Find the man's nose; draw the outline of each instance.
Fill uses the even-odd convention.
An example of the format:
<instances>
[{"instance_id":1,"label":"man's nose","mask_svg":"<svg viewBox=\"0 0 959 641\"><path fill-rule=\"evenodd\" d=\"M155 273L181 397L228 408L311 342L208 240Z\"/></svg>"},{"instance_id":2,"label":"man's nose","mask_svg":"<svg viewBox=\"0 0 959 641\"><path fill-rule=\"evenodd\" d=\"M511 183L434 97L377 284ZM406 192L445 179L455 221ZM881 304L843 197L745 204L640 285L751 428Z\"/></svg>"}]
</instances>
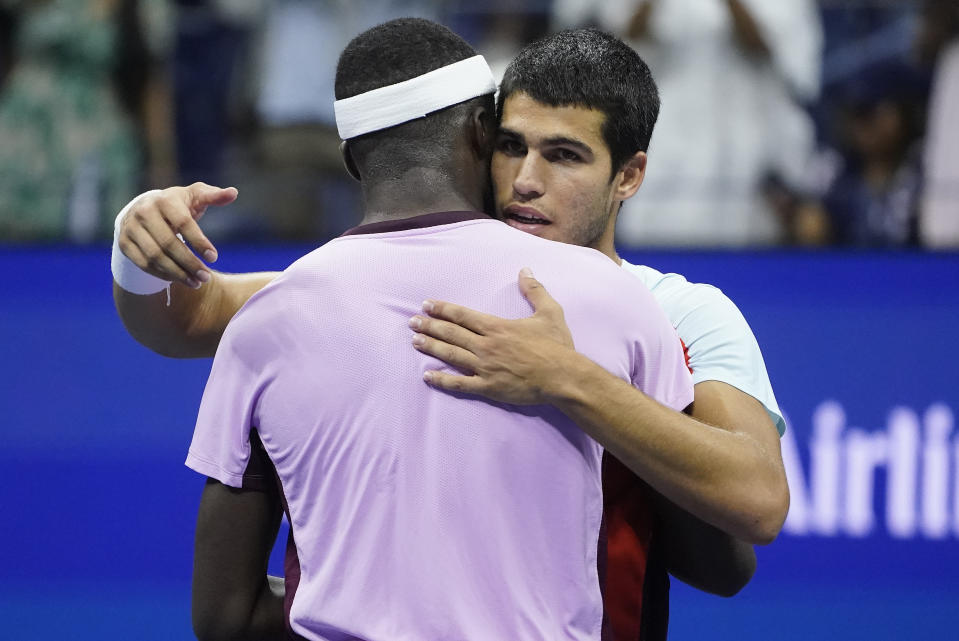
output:
<instances>
[{"instance_id":1,"label":"man's nose","mask_svg":"<svg viewBox=\"0 0 959 641\"><path fill-rule=\"evenodd\" d=\"M521 159L518 172L513 182L513 189L517 196L526 199L531 199L544 195L543 182L541 174L542 164L542 159L536 154L532 153L528 153Z\"/></svg>"}]
</instances>

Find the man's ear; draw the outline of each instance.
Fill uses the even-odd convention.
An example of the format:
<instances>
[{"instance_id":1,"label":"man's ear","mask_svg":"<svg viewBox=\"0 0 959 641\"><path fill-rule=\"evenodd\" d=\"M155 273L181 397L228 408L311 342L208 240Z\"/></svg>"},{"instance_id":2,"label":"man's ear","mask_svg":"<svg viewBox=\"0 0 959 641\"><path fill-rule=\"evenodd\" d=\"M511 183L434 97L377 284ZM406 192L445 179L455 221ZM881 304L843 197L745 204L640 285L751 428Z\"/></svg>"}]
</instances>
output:
<instances>
[{"instance_id":1,"label":"man's ear","mask_svg":"<svg viewBox=\"0 0 959 641\"><path fill-rule=\"evenodd\" d=\"M469 122L469 135L471 144L477 156L482 159L487 159L491 156L493 142L496 126L495 119L492 113L484 107L477 107L471 112Z\"/></svg>"},{"instance_id":2,"label":"man's ear","mask_svg":"<svg viewBox=\"0 0 959 641\"><path fill-rule=\"evenodd\" d=\"M347 141L342 141L340 144L340 152L342 156L345 168L351 177L358 181L362 180L359 172L352 157L352 155Z\"/></svg>"},{"instance_id":3,"label":"man's ear","mask_svg":"<svg viewBox=\"0 0 959 641\"><path fill-rule=\"evenodd\" d=\"M619 183L615 190L615 196L617 200L626 200L634 195L641 185L644 179L647 163L647 156L646 152L638 151L627 161L617 176Z\"/></svg>"}]
</instances>

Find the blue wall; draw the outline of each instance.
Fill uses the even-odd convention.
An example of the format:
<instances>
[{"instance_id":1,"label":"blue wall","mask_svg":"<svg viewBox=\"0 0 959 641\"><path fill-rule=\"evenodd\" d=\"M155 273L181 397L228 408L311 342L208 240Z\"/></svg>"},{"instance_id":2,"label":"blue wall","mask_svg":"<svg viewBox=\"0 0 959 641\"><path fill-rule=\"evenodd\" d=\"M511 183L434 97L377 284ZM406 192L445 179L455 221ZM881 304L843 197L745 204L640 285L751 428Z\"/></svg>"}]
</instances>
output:
<instances>
[{"instance_id":1,"label":"blue wall","mask_svg":"<svg viewBox=\"0 0 959 641\"><path fill-rule=\"evenodd\" d=\"M949 422L959 407L959 337L959 256L899 254L657 253L626 258L718 285L739 304L760 341L779 401L790 422L786 441L794 509L779 541L759 551L758 575L742 594L730 601L699 594L674 582L671 639L848 639L952 638L959 593L959 438ZM189 639L188 612L193 523L202 481L182 465L210 361L175 362L155 356L129 338L113 312L107 249L5 249L0 252L0 268L5 277L0 293L0 395L5 441L0 457L6 480L0 487L4 518L0 527L0 614L11 639ZM220 247L221 270L282 269L305 250Z\"/></svg>"}]
</instances>

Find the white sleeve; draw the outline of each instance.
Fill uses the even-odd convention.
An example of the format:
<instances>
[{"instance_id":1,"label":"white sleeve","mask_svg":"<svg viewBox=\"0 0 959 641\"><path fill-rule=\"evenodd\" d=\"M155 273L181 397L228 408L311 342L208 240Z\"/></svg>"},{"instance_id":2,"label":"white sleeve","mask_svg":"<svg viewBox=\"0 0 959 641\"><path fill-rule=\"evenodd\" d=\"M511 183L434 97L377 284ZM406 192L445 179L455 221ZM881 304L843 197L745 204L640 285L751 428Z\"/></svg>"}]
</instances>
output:
<instances>
[{"instance_id":1,"label":"white sleeve","mask_svg":"<svg viewBox=\"0 0 959 641\"><path fill-rule=\"evenodd\" d=\"M714 380L728 384L757 399L763 404L781 435L785 432L785 423L775 398L760 349L755 337L744 317L734 303L717 288L707 285L696 285L682 296L686 300L685 313L674 319L676 328L688 351L689 365L692 370L694 384Z\"/></svg>"}]
</instances>

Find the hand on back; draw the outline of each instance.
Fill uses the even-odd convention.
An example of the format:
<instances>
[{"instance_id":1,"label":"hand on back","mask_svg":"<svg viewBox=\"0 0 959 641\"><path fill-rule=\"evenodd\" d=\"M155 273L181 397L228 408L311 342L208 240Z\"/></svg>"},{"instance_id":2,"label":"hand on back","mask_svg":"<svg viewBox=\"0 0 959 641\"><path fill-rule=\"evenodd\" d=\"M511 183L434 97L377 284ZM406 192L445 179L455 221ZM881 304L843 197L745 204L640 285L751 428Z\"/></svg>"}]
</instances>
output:
<instances>
[{"instance_id":1,"label":"hand on back","mask_svg":"<svg viewBox=\"0 0 959 641\"><path fill-rule=\"evenodd\" d=\"M550 386L555 380L561 358L575 353L574 344L561 307L528 271L524 269L519 278L520 289L533 306L534 314L528 318L506 319L486 314L448 302L428 301L424 305L425 314L411 318L410 325L414 332L414 347L419 351L437 358L462 371L462 375L436 371L427 372L425 378L432 386L451 391L472 393L502 402L521 405L550 403Z\"/></svg>"}]
</instances>

